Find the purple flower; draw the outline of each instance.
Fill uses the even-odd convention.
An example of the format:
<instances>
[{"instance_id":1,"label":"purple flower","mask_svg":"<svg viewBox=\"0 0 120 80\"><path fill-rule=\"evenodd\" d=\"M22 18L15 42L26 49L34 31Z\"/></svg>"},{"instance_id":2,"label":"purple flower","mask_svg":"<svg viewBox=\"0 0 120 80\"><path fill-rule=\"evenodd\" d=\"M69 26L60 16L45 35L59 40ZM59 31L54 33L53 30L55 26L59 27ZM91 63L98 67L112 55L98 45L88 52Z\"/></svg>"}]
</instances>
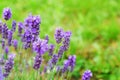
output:
<instances>
[{"instance_id":1,"label":"purple flower","mask_svg":"<svg viewBox=\"0 0 120 80\"><path fill-rule=\"evenodd\" d=\"M69 60L70 71L74 71L73 70L75 66L76 60L76 56L74 55L70 56L69 56L68 60Z\"/></svg>"},{"instance_id":2,"label":"purple flower","mask_svg":"<svg viewBox=\"0 0 120 80\"><path fill-rule=\"evenodd\" d=\"M65 60L64 63L64 65L62 69L62 73L64 73L68 70L69 64L69 60Z\"/></svg>"},{"instance_id":3,"label":"purple flower","mask_svg":"<svg viewBox=\"0 0 120 80\"><path fill-rule=\"evenodd\" d=\"M5 41L6 40L2 39L2 44L1 42L2 48L3 50L5 46Z\"/></svg>"},{"instance_id":4,"label":"purple flower","mask_svg":"<svg viewBox=\"0 0 120 80\"><path fill-rule=\"evenodd\" d=\"M5 48L5 53L8 54L9 52L9 47L7 45Z\"/></svg>"},{"instance_id":5,"label":"purple flower","mask_svg":"<svg viewBox=\"0 0 120 80\"><path fill-rule=\"evenodd\" d=\"M9 20L11 18L12 14L10 8L4 8L3 13L3 17L5 20Z\"/></svg>"},{"instance_id":6,"label":"purple flower","mask_svg":"<svg viewBox=\"0 0 120 80\"><path fill-rule=\"evenodd\" d=\"M24 26L22 22L19 22L18 25L18 35L21 36L23 27Z\"/></svg>"},{"instance_id":7,"label":"purple flower","mask_svg":"<svg viewBox=\"0 0 120 80\"><path fill-rule=\"evenodd\" d=\"M3 24L2 31L2 38L7 39L8 37L8 28L6 24Z\"/></svg>"},{"instance_id":8,"label":"purple flower","mask_svg":"<svg viewBox=\"0 0 120 80\"><path fill-rule=\"evenodd\" d=\"M46 39L48 44L49 41L49 36L47 34L45 37L45 41Z\"/></svg>"},{"instance_id":9,"label":"purple flower","mask_svg":"<svg viewBox=\"0 0 120 80\"><path fill-rule=\"evenodd\" d=\"M35 51L37 53L42 55L43 54L48 51L48 45L46 40L43 40L39 38L38 40L33 43L33 51Z\"/></svg>"},{"instance_id":10,"label":"purple flower","mask_svg":"<svg viewBox=\"0 0 120 80\"><path fill-rule=\"evenodd\" d=\"M0 35L2 32L2 22L0 20Z\"/></svg>"},{"instance_id":11,"label":"purple flower","mask_svg":"<svg viewBox=\"0 0 120 80\"><path fill-rule=\"evenodd\" d=\"M42 56L40 54L36 54L35 60L33 68L36 70L38 70L39 69L42 62Z\"/></svg>"},{"instance_id":12,"label":"purple flower","mask_svg":"<svg viewBox=\"0 0 120 80\"><path fill-rule=\"evenodd\" d=\"M40 31L39 27L41 23L41 20L39 16L36 16L30 15L25 19L24 24L25 22L25 27L31 29L32 34L37 36L38 34L39 36L39 31Z\"/></svg>"},{"instance_id":13,"label":"purple flower","mask_svg":"<svg viewBox=\"0 0 120 80\"><path fill-rule=\"evenodd\" d=\"M49 55L52 56L54 51L55 46L52 44L50 44L49 49Z\"/></svg>"},{"instance_id":14,"label":"purple flower","mask_svg":"<svg viewBox=\"0 0 120 80\"><path fill-rule=\"evenodd\" d=\"M64 34L64 38L63 43L64 49L65 51L68 50L70 42L71 32L67 31L69 32L65 32Z\"/></svg>"},{"instance_id":15,"label":"purple flower","mask_svg":"<svg viewBox=\"0 0 120 80\"><path fill-rule=\"evenodd\" d=\"M32 35L30 31L29 30L25 30L24 34L22 36L22 42L24 43L23 47L26 49L31 47L32 37Z\"/></svg>"},{"instance_id":16,"label":"purple flower","mask_svg":"<svg viewBox=\"0 0 120 80\"><path fill-rule=\"evenodd\" d=\"M12 40L13 32L10 30L8 30L8 45L11 46L12 42Z\"/></svg>"},{"instance_id":17,"label":"purple flower","mask_svg":"<svg viewBox=\"0 0 120 80\"><path fill-rule=\"evenodd\" d=\"M64 47L62 45L59 49L58 53L58 57L61 58L62 58L62 56L64 52Z\"/></svg>"},{"instance_id":18,"label":"purple flower","mask_svg":"<svg viewBox=\"0 0 120 80\"><path fill-rule=\"evenodd\" d=\"M14 63L14 59L15 55L14 54L10 54L8 59L7 62L6 62L4 67L5 71L3 75L5 76L3 77L8 77L8 76L10 73L13 67Z\"/></svg>"},{"instance_id":19,"label":"purple flower","mask_svg":"<svg viewBox=\"0 0 120 80\"><path fill-rule=\"evenodd\" d=\"M82 76L82 80L90 80L90 79L92 76L92 72L90 70L86 70L83 74Z\"/></svg>"},{"instance_id":20,"label":"purple flower","mask_svg":"<svg viewBox=\"0 0 120 80\"><path fill-rule=\"evenodd\" d=\"M55 33L55 37L56 41L58 44L61 43L62 39L64 34L63 29L59 28L57 28Z\"/></svg>"},{"instance_id":21,"label":"purple flower","mask_svg":"<svg viewBox=\"0 0 120 80\"><path fill-rule=\"evenodd\" d=\"M2 72L2 68L0 66L0 80L4 80L4 77Z\"/></svg>"},{"instance_id":22,"label":"purple flower","mask_svg":"<svg viewBox=\"0 0 120 80\"><path fill-rule=\"evenodd\" d=\"M16 50L18 47L18 41L17 40L13 40L13 45Z\"/></svg>"},{"instance_id":23,"label":"purple flower","mask_svg":"<svg viewBox=\"0 0 120 80\"><path fill-rule=\"evenodd\" d=\"M15 32L16 28L16 24L17 24L15 20L12 22L12 31Z\"/></svg>"}]
</instances>

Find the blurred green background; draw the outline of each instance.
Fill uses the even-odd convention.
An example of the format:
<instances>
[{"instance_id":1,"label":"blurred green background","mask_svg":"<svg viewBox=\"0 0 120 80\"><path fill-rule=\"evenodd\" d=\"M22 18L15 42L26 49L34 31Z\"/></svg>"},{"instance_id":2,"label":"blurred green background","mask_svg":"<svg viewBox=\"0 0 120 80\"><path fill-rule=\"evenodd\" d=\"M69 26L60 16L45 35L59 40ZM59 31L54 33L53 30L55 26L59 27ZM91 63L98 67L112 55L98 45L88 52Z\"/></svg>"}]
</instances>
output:
<instances>
[{"instance_id":1,"label":"blurred green background","mask_svg":"<svg viewBox=\"0 0 120 80\"><path fill-rule=\"evenodd\" d=\"M47 34L48 34L50 38L50 42L55 42L54 37L54 32L56 28L60 26L66 30L68 30L72 31L72 35L70 47L69 51L66 54L66 56L72 54L76 54L77 56L77 60L75 69L73 73L73 79L75 80L79 80L82 74L86 69L90 69L93 73L93 77L92 80L120 80L120 0L58 0L9 0L0 0L0 14L2 19L2 12L3 8L8 7L10 7L12 11L12 19L11 21L8 21L9 27L11 27L11 22L13 20L16 20L17 22L21 21L23 22L26 17L31 13L35 15L40 15L41 17L41 29L40 36L43 37Z\"/></svg>"}]
</instances>

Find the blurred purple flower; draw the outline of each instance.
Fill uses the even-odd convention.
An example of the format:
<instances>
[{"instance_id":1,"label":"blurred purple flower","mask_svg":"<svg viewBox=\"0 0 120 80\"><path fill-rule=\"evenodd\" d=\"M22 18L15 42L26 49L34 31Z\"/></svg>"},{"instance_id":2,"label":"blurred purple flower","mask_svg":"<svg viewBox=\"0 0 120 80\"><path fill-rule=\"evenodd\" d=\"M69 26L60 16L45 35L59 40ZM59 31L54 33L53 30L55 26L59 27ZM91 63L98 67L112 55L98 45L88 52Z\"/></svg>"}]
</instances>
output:
<instances>
[{"instance_id":1,"label":"blurred purple flower","mask_svg":"<svg viewBox=\"0 0 120 80\"><path fill-rule=\"evenodd\" d=\"M8 76L10 73L13 67L14 63L14 59L15 55L14 54L10 54L8 58L7 62L6 62L4 67L5 71L3 75L5 76L3 77L8 77Z\"/></svg>"},{"instance_id":2,"label":"blurred purple flower","mask_svg":"<svg viewBox=\"0 0 120 80\"><path fill-rule=\"evenodd\" d=\"M86 70L83 74L82 76L82 80L90 80L90 79L92 76L92 72L90 70Z\"/></svg>"},{"instance_id":3,"label":"blurred purple flower","mask_svg":"<svg viewBox=\"0 0 120 80\"><path fill-rule=\"evenodd\" d=\"M57 28L55 33L55 37L56 41L58 44L61 43L62 39L64 34L63 29L59 28Z\"/></svg>"},{"instance_id":4,"label":"blurred purple flower","mask_svg":"<svg viewBox=\"0 0 120 80\"><path fill-rule=\"evenodd\" d=\"M15 38L13 41L13 45L16 50L18 47L18 42Z\"/></svg>"},{"instance_id":5,"label":"blurred purple flower","mask_svg":"<svg viewBox=\"0 0 120 80\"><path fill-rule=\"evenodd\" d=\"M42 56L40 54L36 54L35 60L33 68L36 70L38 70L39 69L42 62Z\"/></svg>"},{"instance_id":6,"label":"blurred purple flower","mask_svg":"<svg viewBox=\"0 0 120 80\"><path fill-rule=\"evenodd\" d=\"M13 20L12 25L12 29L11 29L14 33L16 29L16 24L17 24L15 20Z\"/></svg>"},{"instance_id":7,"label":"blurred purple flower","mask_svg":"<svg viewBox=\"0 0 120 80\"><path fill-rule=\"evenodd\" d=\"M18 25L18 35L21 36L22 32L24 26L22 22L19 22Z\"/></svg>"},{"instance_id":8,"label":"blurred purple flower","mask_svg":"<svg viewBox=\"0 0 120 80\"><path fill-rule=\"evenodd\" d=\"M7 39L8 37L8 28L6 24L3 24L2 31L2 38Z\"/></svg>"},{"instance_id":9,"label":"blurred purple flower","mask_svg":"<svg viewBox=\"0 0 120 80\"><path fill-rule=\"evenodd\" d=\"M6 48L5 47L5 40L3 38L2 41L1 46L2 44L2 49Z\"/></svg>"},{"instance_id":10,"label":"blurred purple flower","mask_svg":"<svg viewBox=\"0 0 120 80\"><path fill-rule=\"evenodd\" d=\"M49 55L52 56L54 51L55 46L52 44L50 44L49 49Z\"/></svg>"},{"instance_id":11,"label":"blurred purple flower","mask_svg":"<svg viewBox=\"0 0 120 80\"><path fill-rule=\"evenodd\" d=\"M0 20L0 35L2 32L2 22Z\"/></svg>"},{"instance_id":12,"label":"blurred purple flower","mask_svg":"<svg viewBox=\"0 0 120 80\"><path fill-rule=\"evenodd\" d=\"M8 30L8 45L11 46L12 42L13 32L10 30Z\"/></svg>"},{"instance_id":13,"label":"blurred purple flower","mask_svg":"<svg viewBox=\"0 0 120 80\"><path fill-rule=\"evenodd\" d=\"M58 57L61 58L62 58L62 56L64 53L64 47L62 46L60 46L58 53Z\"/></svg>"},{"instance_id":14,"label":"blurred purple flower","mask_svg":"<svg viewBox=\"0 0 120 80\"><path fill-rule=\"evenodd\" d=\"M65 60L64 63L64 65L62 69L62 73L64 73L68 70L69 64L69 60Z\"/></svg>"},{"instance_id":15,"label":"blurred purple flower","mask_svg":"<svg viewBox=\"0 0 120 80\"><path fill-rule=\"evenodd\" d=\"M47 34L45 37L45 41L46 39L48 44L49 41L49 36Z\"/></svg>"},{"instance_id":16,"label":"blurred purple flower","mask_svg":"<svg viewBox=\"0 0 120 80\"><path fill-rule=\"evenodd\" d=\"M70 38L72 33L69 31L64 33L64 37L63 44L65 52L67 50L68 50L70 42Z\"/></svg>"},{"instance_id":17,"label":"blurred purple flower","mask_svg":"<svg viewBox=\"0 0 120 80\"><path fill-rule=\"evenodd\" d=\"M5 48L5 53L8 54L9 52L9 47L7 45Z\"/></svg>"},{"instance_id":18,"label":"blurred purple flower","mask_svg":"<svg viewBox=\"0 0 120 80\"><path fill-rule=\"evenodd\" d=\"M0 80L4 80L4 76L3 75L1 65L0 67Z\"/></svg>"},{"instance_id":19,"label":"blurred purple flower","mask_svg":"<svg viewBox=\"0 0 120 80\"><path fill-rule=\"evenodd\" d=\"M5 20L9 20L11 18L12 14L11 9L9 8L4 8L3 13L3 17Z\"/></svg>"},{"instance_id":20,"label":"blurred purple flower","mask_svg":"<svg viewBox=\"0 0 120 80\"><path fill-rule=\"evenodd\" d=\"M39 54L41 55L48 51L49 48L46 40L43 40L39 38L38 40L33 43L33 51L34 51Z\"/></svg>"}]
</instances>

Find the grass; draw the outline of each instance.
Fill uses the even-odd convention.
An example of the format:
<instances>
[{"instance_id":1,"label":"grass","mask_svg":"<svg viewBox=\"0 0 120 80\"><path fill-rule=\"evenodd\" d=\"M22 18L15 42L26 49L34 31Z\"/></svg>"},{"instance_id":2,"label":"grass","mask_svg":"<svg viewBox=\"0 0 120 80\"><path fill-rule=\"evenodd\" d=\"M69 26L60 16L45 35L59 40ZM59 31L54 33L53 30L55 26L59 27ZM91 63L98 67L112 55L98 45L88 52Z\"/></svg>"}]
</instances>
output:
<instances>
[{"instance_id":1,"label":"grass","mask_svg":"<svg viewBox=\"0 0 120 80\"><path fill-rule=\"evenodd\" d=\"M12 20L23 21L27 16L30 13L41 16L41 20L42 22L41 27L41 31L40 36L43 37L47 34L50 36L50 42L56 41L52 39L56 27L59 26L63 27L65 30L69 30L72 31L72 35L70 47L69 52L66 53L66 57L69 54L76 54L77 58L76 67L73 73L73 79L78 80L76 79L80 78L84 70L89 69L93 70L92 71L94 76L93 76L92 80L120 80L120 75L119 77L120 71L120 59L119 55L120 51L120 45L119 47L120 41L120 5L120 0L83 0L85 1L79 0L68 0L70 1L64 0L57 1L55 0L23 0L25 1L17 0L0 0L0 14L2 14L2 11L4 7L9 7L11 8L13 13ZM29 73L31 74L27 75L26 76L27 72L25 72L22 80L23 80L27 77L28 80L29 80L33 77L30 77L35 73ZM11 20L6 23L11 27ZM15 79L18 80L17 78L19 74L16 73Z\"/></svg>"}]
</instances>

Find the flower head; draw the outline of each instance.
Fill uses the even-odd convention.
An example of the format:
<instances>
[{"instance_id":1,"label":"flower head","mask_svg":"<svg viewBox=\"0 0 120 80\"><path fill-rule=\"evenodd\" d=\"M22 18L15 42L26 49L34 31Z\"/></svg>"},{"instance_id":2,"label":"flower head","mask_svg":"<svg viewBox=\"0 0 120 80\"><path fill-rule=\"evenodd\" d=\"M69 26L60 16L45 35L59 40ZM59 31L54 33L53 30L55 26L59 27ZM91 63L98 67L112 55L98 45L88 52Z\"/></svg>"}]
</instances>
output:
<instances>
[{"instance_id":1,"label":"flower head","mask_svg":"<svg viewBox=\"0 0 120 80\"><path fill-rule=\"evenodd\" d=\"M90 70L86 70L83 74L82 76L82 80L90 80L90 79L92 76L92 72Z\"/></svg>"},{"instance_id":2,"label":"flower head","mask_svg":"<svg viewBox=\"0 0 120 80\"><path fill-rule=\"evenodd\" d=\"M12 22L12 31L15 32L16 28L16 24L17 24L15 20Z\"/></svg>"},{"instance_id":3,"label":"flower head","mask_svg":"<svg viewBox=\"0 0 120 80\"><path fill-rule=\"evenodd\" d=\"M52 44L50 44L49 49L49 55L52 56L54 51L55 46Z\"/></svg>"},{"instance_id":4,"label":"flower head","mask_svg":"<svg viewBox=\"0 0 120 80\"><path fill-rule=\"evenodd\" d=\"M18 35L21 36L23 28L23 26L24 26L22 22L19 22L18 25Z\"/></svg>"},{"instance_id":5,"label":"flower head","mask_svg":"<svg viewBox=\"0 0 120 80\"><path fill-rule=\"evenodd\" d=\"M8 30L8 45L11 46L12 42L12 40L13 32L10 30Z\"/></svg>"},{"instance_id":6,"label":"flower head","mask_svg":"<svg viewBox=\"0 0 120 80\"><path fill-rule=\"evenodd\" d=\"M11 10L9 9L11 8L4 8L3 13L3 17L5 20L9 20L11 18L12 14Z\"/></svg>"},{"instance_id":7,"label":"flower head","mask_svg":"<svg viewBox=\"0 0 120 80\"><path fill-rule=\"evenodd\" d=\"M18 47L18 42L15 38L15 40L13 40L13 45L16 50Z\"/></svg>"},{"instance_id":8,"label":"flower head","mask_svg":"<svg viewBox=\"0 0 120 80\"><path fill-rule=\"evenodd\" d=\"M7 39L8 37L8 28L6 24L3 24L2 31L2 38Z\"/></svg>"}]
</instances>

